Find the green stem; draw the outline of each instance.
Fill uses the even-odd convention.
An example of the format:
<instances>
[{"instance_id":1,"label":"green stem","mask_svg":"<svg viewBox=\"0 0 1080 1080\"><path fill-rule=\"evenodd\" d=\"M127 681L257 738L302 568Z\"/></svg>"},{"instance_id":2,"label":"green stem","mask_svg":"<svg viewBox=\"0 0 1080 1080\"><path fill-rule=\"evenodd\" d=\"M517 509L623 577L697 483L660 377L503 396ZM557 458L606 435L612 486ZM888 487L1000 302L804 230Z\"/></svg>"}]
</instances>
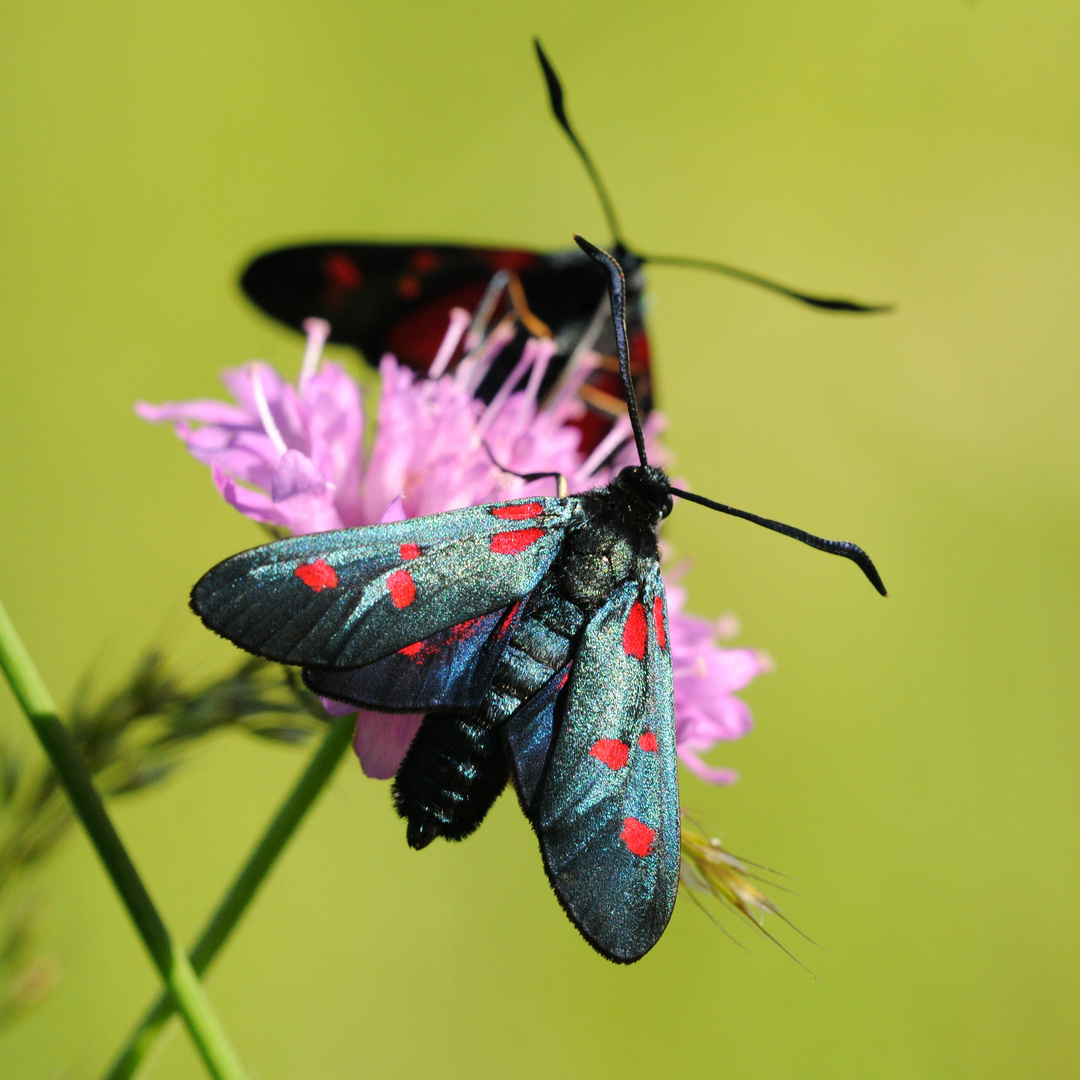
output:
<instances>
[{"instance_id":1,"label":"green stem","mask_svg":"<svg viewBox=\"0 0 1080 1080\"><path fill-rule=\"evenodd\" d=\"M191 965L199 976L204 974L234 929L280 854L331 777L352 741L355 714L335 719L293 788L279 809L199 937L190 954ZM129 1080L136 1075L163 1028L173 1014L174 1006L168 995L164 993L142 1019L106 1075L105 1080Z\"/></svg>"},{"instance_id":2,"label":"green stem","mask_svg":"<svg viewBox=\"0 0 1080 1080\"><path fill-rule=\"evenodd\" d=\"M217 1080L246 1080L246 1074L186 955L173 944L167 929L109 817L66 727L61 723L54 703L13 624L0 602L0 665L19 703L35 731L60 780L173 999L210 1074Z\"/></svg>"}]
</instances>

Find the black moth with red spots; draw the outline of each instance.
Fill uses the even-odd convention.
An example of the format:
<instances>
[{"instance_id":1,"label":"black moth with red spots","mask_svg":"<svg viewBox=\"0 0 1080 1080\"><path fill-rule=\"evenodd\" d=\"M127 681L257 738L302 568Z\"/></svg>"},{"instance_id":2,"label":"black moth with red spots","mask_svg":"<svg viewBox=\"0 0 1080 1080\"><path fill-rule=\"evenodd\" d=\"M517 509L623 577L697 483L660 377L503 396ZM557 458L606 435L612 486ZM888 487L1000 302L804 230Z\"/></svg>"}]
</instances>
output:
<instances>
[{"instance_id":1,"label":"black moth with red spots","mask_svg":"<svg viewBox=\"0 0 1080 1080\"><path fill-rule=\"evenodd\" d=\"M428 714L395 779L394 796L413 847L425 847L433 838L462 839L478 826L511 774L523 808L535 826L551 884L576 925L604 955L619 961L636 960L656 941L670 917L678 883L679 835L671 665L654 527L670 505L665 476L657 469L627 469L607 488L573 497L520 500L391 524L287 539L235 556L208 573L193 590L192 606L209 626L248 650L281 662L303 666L307 685L322 695L370 708Z\"/></svg>"},{"instance_id":2,"label":"black moth with red spots","mask_svg":"<svg viewBox=\"0 0 1080 1080\"><path fill-rule=\"evenodd\" d=\"M341 240L275 248L256 256L242 272L241 289L267 315L299 331L312 315L329 321L332 341L357 348L372 366L388 351L412 369L426 373L439 349L453 307L476 311L487 297L497 298L487 317L491 326L520 306L510 292L517 287L533 319L518 323L515 339L501 352L476 392L488 402L514 370L528 337L547 330L558 344L540 388L542 396L551 391L574 358L593 350L605 360L588 374L578 396L585 409L579 421L584 453L594 449L622 411L622 385L615 355L615 335L607 315L605 278L578 249L544 252L470 245L387 243ZM555 118L586 165L613 234L613 250L627 279L628 348L634 385L640 407L647 414L652 404L650 350L643 312L644 266L649 263L703 268L764 288L822 311L860 313L886 309L797 291L755 274L714 261L642 255L623 242L608 194L566 115L563 87L538 42L534 43Z\"/></svg>"},{"instance_id":3,"label":"black moth with red spots","mask_svg":"<svg viewBox=\"0 0 1080 1080\"><path fill-rule=\"evenodd\" d=\"M867 555L852 544L831 541L674 489L662 471L648 464L631 384L624 312L625 288L618 261L579 239L582 248L608 270L622 377L641 465L625 469L605 488L568 497L523 499L387 524L282 540L235 556L212 569L194 587L191 605L209 627L253 653L303 668L306 684L323 696L377 710L427 714L396 775L393 792L411 847L424 848L435 838L462 839L476 829L511 776L521 805L538 835L544 865L558 900L586 939L603 955L617 962L635 962L657 942L670 918L679 883L680 841L672 672L665 596L655 530L677 494L855 560L880 591L885 591Z\"/></svg>"}]
</instances>

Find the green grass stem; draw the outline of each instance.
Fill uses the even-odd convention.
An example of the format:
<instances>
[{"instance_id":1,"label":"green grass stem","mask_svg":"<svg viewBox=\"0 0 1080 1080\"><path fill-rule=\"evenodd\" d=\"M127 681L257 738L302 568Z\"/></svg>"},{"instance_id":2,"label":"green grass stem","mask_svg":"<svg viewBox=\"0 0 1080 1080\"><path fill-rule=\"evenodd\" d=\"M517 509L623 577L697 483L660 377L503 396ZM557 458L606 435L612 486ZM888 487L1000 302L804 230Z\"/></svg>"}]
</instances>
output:
<instances>
[{"instance_id":1,"label":"green grass stem","mask_svg":"<svg viewBox=\"0 0 1080 1080\"><path fill-rule=\"evenodd\" d=\"M102 801L44 683L4 607L0 603L0 666L59 778L165 984L211 1076L218 1080L247 1080L243 1068L187 956L175 946L166 927L106 811Z\"/></svg>"}]
</instances>

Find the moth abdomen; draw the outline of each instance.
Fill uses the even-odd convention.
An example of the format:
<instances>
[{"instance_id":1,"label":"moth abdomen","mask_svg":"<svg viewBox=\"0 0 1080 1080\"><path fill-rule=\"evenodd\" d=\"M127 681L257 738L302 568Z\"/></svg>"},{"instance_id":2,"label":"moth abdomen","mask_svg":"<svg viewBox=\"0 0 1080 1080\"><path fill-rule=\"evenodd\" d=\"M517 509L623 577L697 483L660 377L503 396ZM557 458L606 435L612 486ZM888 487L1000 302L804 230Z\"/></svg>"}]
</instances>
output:
<instances>
[{"instance_id":1,"label":"moth abdomen","mask_svg":"<svg viewBox=\"0 0 1080 1080\"><path fill-rule=\"evenodd\" d=\"M565 598L549 594L542 598L524 618L515 630L503 655L485 703L486 715L493 726L499 726L535 694L567 661L572 650L573 640L584 619L579 609Z\"/></svg>"},{"instance_id":2,"label":"moth abdomen","mask_svg":"<svg viewBox=\"0 0 1080 1080\"><path fill-rule=\"evenodd\" d=\"M437 711L426 716L398 771L392 794L399 814L408 820L407 839L411 847L422 848L438 836L460 841L478 827L505 785L510 773L499 728L562 669L571 654L573 641L585 617L572 603L556 595L547 594L519 624L509 640L481 709L463 716Z\"/></svg>"},{"instance_id":3,"label":"moth abdomen","mask_svg":"<svg viewBox=\"0 0 1080 1080\"><path fill-rule=\"evenodd\" d=\"M451 841L464 839L477 828L507 782L509 774L500 736L482 714L455 715L433 712L425 717L398 771L393 786L394 803L399 815L407 820L407 842L415 849L423 848L439 835Z\"/></svg>"}]
</instances>

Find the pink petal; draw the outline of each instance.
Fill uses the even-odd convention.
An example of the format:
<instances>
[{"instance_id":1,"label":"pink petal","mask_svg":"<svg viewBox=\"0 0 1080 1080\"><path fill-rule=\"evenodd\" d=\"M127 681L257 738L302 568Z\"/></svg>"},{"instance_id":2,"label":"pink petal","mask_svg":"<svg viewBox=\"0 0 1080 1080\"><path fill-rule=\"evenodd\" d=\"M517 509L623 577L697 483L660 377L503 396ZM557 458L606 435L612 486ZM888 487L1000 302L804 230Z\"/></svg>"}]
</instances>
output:
<instances>
[{"instance_id":1,"label":"pink petal","mask_svg":"<svg viewBox=\"0 0 1080 1080\"><path fill-rule=\"evenodd\" d=\"M686 766L703 779L711 783L725 785L737 782L739 774L733 770L710 767L690 751L679 748L678 753L679 757Z\"/></svg>"},{"instance_id":2,"label":"pink petal","mask_svg":"<svg viewBox=\"0 0 1080 1080\"><path fill-rule=\"evenodd\" d=\"M286 525L284 514L269 496L240 486L215 463L211 463L211 478L221 497L230 505L253 520L269 524Z\"/></svg>"},{"instance_id":3,"label":"pink petal","mask_svg":"<svg viewBox=\"0 0 1080 1080\"><path fill-rule=\"evenodd\" d=\"M745 736L753 727L752 713L747 705L739 698L733 696L691 699L676 688L675 700L677 745L696 750L707 750L720 741L731 741Z\"/></svg>"},{"instance_id":4,"label":"pink petal","mask_svg":"<svg viewBox=\"0 0 1080 1080\"><path fill-rule=\"evenodd\" d=\"M320 697L320 701L327 713L331 716L338 717L354 713L358 711L356 706L336 701L330 698Z\"/></svg>"},{"instance_id":5,"label":"pink petal","mask_svg":"<svg viewBox=\"0 0 1080 1080\"><path fill-rule=\"evenodd\" d=\"M359 709L357 716L357 725L353 745L365 775L374 779L391 779L396 773L423 719L422 715L380 713Z\"/></svg>"},{"instance_id":6,"label":"pink petal","mask_svg":"<svg viewBox=\"0 0 1080 1080\"><path fill-rule=\"evenodd\" d=\"M378 523L381 524L394 523L406 520L407 516L405 512L403 497L399 493L387 506L380 517Z\"/></svg>"},{"instance_id":7,"label":"pink petal","mask_svg":"<svg viewBox=\"0 0 1080 1080\"><path fill-rule=\"evenodd\" d=\"M241 409L215 400L198 399L181 403L165 403L160 405L138 402L133 409L139 417L150 422L166 422L180 420L192 420L203 423L231 426L242 426L251 423L251 416Z\"/></svg>"},{"instance_id":8,"label":"pink petal","mask_svg":"<svg viewBox=\"0 0 1080 1080\"><path fill-rule=\"evenodd\" d=\"M294 496L325 491L327 484L326 479L307 456L296 450L290 449L282 456L274 470L271 487L271 494L274 502L280 502Z\"/></svg>"}]
</instances>

